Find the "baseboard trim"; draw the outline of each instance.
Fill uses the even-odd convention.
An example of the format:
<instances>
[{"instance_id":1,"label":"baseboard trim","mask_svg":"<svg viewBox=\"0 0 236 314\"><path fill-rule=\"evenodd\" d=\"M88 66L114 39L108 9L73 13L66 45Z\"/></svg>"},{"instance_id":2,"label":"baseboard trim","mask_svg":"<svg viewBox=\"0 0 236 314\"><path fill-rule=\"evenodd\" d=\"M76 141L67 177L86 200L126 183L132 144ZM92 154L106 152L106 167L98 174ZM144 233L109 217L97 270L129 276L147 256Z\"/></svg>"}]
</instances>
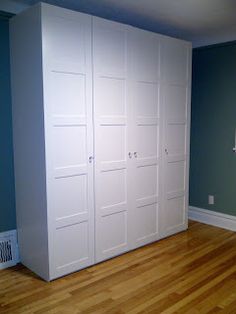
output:
<instances>
[{"instance_id":1,"label":"baseboard trim","mask_svg":"<svg viewBox=\"0 0 236 314\"><path fill-rule=\"evenodd\" d=\"M189 219L207 224L215 226L229 230L234 231L236 231L236 216L229 215L213 211L200 208L191 206L189 206L189 210L188 213Z\"/></svg>"}]
</instances>

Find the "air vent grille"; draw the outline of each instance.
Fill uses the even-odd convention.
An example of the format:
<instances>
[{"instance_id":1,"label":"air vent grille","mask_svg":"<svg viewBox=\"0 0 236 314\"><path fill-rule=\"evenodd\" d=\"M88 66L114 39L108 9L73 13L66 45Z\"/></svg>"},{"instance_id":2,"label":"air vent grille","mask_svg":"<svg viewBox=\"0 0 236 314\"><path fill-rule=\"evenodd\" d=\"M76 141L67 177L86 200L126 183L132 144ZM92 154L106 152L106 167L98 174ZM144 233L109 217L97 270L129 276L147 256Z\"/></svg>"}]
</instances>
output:
<instances>
[{"instance_id":1,"label":"air vent grille","mask_svg":"<svg viewBox=\"0 0 236 314\"><path fill-rule=\"evenodd\" d=\"M0 263L5 263L13 260L12 251L12 245L11 240L7 240L5 241L1 241L0 244Z\"/></svg>"},{"instance_id":2,"label":"air vent grille","mask_svg":"<svg viewBox=\"0 0 236 314\"><path fill-rule=\"evenodd\" d=\"M13 230L1 233L0 234L0 269L2 269L16 265L19 260L18 254L18 250L16 238L16 230Z\"/></svg>"}]
</instances>

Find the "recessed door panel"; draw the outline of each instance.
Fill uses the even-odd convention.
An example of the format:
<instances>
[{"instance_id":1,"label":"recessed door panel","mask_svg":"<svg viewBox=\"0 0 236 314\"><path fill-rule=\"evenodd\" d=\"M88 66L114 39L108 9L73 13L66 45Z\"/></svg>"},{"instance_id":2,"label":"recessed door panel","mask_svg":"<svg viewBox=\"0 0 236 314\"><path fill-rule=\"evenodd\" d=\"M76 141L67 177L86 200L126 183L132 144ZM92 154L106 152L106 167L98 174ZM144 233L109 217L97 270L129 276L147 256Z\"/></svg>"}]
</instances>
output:
<instances>
[{"instance_id":1,"label":"recessed door panel","mask_svg":"<svg viewBox=\"0 0 236 314\"><path fill-rule=\"evenodd\" d=\"M127 202L127 191L126 193L127 185L127 176L126 169L120 169L122 170L117 170L103 171L100 176L100 183L98 187L98 193L101 198L101 207L102 209L108 207L113 207L122 203L126 204Z\"/></svg>"},{"instance_id":2,"label":"recessed door panel","mask_svg":"<svg viewBox=\"0 0 236 314\"><path fill-rule=\"evenodd\" d=\"M184 154L185 154L186 138L186 123L184 124L177 124L171 123L173 124L168 124L168 127L166 133L166 144L168 152L169 155Z\"/></svg>"},{"instance_id":3,"label":"recessed door panel","mask_svg":"<svg viewBox=\"0 0 236 314\"><path fill-rule=\"evenodd\" d=\"M94 51L94 67L96 72L103 76L107 76L113 78L124 78L126 74L125 72L126 68L126 35L125 26L117 23L104 20L96 18L94 18L94 34L93 38L94 44L93 43Z\"/></svg>"},{"instance_id":4,"label":"recessed door panel","mask_svg":"<svg viewBox=\"0 0 236 314\"><path fill-rule=\"evenodd\" d=\"M158 182L158 166L156 165L151 165L149 166L145 166L137 167L136 171L137 173L136 177L137 181L137 191L136 189L138 199L142 199L148 197L150 197L157 194Z\"/></svg>"},{"instance_id":5,"label":"recessed door panel","mask_svg":"<svg viewBox=\"0 0 236 314\"><path fill-rule=\"evenodd\" d=\"M166 230L165 231L167 234L171 232L172 234L173 230L173 226L175 226L175 229L182 228L182 227L185 222L186 209L185 208L185 198L183 197L177 197L175 198L167 199L166 210L164 225L166 226Z\"/></svg>"},{"instance_id":6,"label":"recessed door panel","mask_svg":"<svg viewBox=\"0 0 236 314\"><path fill-rule=\"evenodd\" d=\"M189 108L190 98L190 54L191 54L189 45L183 42L171 39L162 41L161 54L161 73L165 82L162 86L161 92L163 119L162 167L162 174L161 175L163 184L160 223L161 236L164 237L186 229L187 225L188 191L189 144L189 128L190 112Z\"/></svg>"},{"instance_id":7,"label":"recessed door panel","mask_svg":"<svg viewBox=\"0 0 236 314\"><path fill-rule=\"evenodd\" d=\"M141 243L141 245L143 245L150 242L151 235L152 237L153 235L152 240L154 240L155 239L156 231L157 213L156 204L151 204L149 205L141 206L137 208L135 212L136 216L136 219L134 228L134 232L136 240L137 243ZM148 239L147 235L149 235Z\"/></svg>"},{"instance_id":8,"label":"recessed door panel","mask_svg":"<svg viewBox=\"0 0 236 314\"><path fill-rule=\"evenodd\" d=\"M86 86L85 88L86 77L85 75L68 73L56 72L51 72L51 83L52 81L51 90L51 100L53 104L53 114L61 116L70 115L75 115L84 117L86 114Z\"/></svg>"},{"instance_id":9,"label":"recessed door panel","mask_svg":"<svg viewBox=\"0 0 236 314\"><path fill-rule=\"evenodd\" d=\"M102 162L109 162L120 161L125 160L126 156L126 127L124 126L118 126L114 124L114 125L101 126L99 135L98 139L103 145L100 146L97 151Z\"/></svg>"},{"instance_id":10,"label":"recessed door panel","mask_svg":"<svg viewBox=\"0 0 236 314\"><path fill-rule=\"evenodd\" d=\"M171 84L168 88L168 92L165 96L165 101L168 120L169 123L173 122L172 121L176 123L177 122L181 123L182 122L186 122L187 116L187 90L186 86L172 85Z\"/></svg>"},{"instance_id":11,"label":"recessed door panel","mask_svg":"<svg viewBox=\"0 0 236 314\"><path fill-rule=\"evenodd\" d=\"M82 14L65 10L59 8L53 9L49 6L44 12L42 25L43 29L44 77L45 83L44 91L45 103L45 117L46 139L48 201L50 230L49 241L50 263L51 278L55 278L89 265L94 262L94 231L93 176L93 164L89 162L89 157L93 155L92 82L91 55L91 18Z\"/></svg>"},{"instance_id":12,"label":"recessed door panel","mask_svg":"<svg viewBox=\"0 0 236 314\"><path fill-rule=\"evenodd\" d=\"M170 162L168 163L168 167L166 175L166 184L168 192L169 193L171 193L181 191L185 191L185 173L186 169L185 161L178 161L180 162L174 161L176 162Z\"/></svg>"},{"instance_id":13,"label":"recessed door panel","mask_svg":"<svg viewBox=\"0 0 236 314\"><path fill-rule=\"evenodd\" d=\"M157 82L159 75L159 43L156 35L150 32L144 31L145 30L132 29L129 33L129 43L132 48L129 52L132 60L131 70L132 76L141 81L153 82Z\"/></svg>"},{"instance_id":14,"label":"recessed door panel","mask_svg":"<svg viewBox=\"0 0 236 314\"><path fill-rule=\"evenodd\" d=\"M127 102L127 71L126 58L127 60L126 26L116 23L103 20L98 18L94 18L93 29L94 35L93 39L94 55L94 112L95 134L95 177L96 199L96 261L100 261L122 253L128 249L127 227L128 207L129 170L128 137L129 129L128 120L129 110Z\"/></svg>"},{"instance_id":15,"label":"recessed door panel","mask_svg":"<svg viewBox=\"0 0 236 314\"><path fill-rule=\"evenodd\" d=\"M101 236L102 250L104 253L109 254L109 252L114 252L112 253L113 255L116 251L118 255L121 248L126 247L127 239L127 213L125 210L124 212L120 212L113 214L105 215L103 218L102 224L103 226L103 230L100 236Z\"/></svg>"},{"instance_id":16,"label":"recessed door panel","mask_svg":"<svg viewBox=\"0 0 236 314\"><path fill-rule=\"evenodd\" d=\"M45 26L45 30L44 35L45 40L44 42L46 53L50 54L53 65L54 70L66 70L72 72L86 73L87 44L88 40L86 37L89 31L90 25L90 18L85 16L81 15L79 19L72 11L70 16L65 16L65 14L58 12L58 15L50 14L49 9L44 16L47 16L47 20L43 27Z\"/></svg>"},{"instance_id":17,"label":"recessed door panel","mask_svg":"<svg viewBox=\"0 0 236 314\"><path fill-rule=\"evenodd\" d=\"M158 220L159 168L158 164L159 160L159 59L159 38L153 34L139 30L130 30L128 36L129 40L128 44L129 54L129 72L131 79L130 104L131 102L133 115L132 124L132 144L133 148L132 163L132 194L133 198L132 207L130 213L129 236L131 240L131 247L135 248L158 239Z\"/></svg>"},{"instance_id":18,"label":"recessed door panel","mask_svg":"<svg viewBox=\"0 0 236 314\"><path fill-rule=\"evenodd\" d=\"M157 117L158 115L158 105L157 107L159 89L158 89L156 84L149 83L145 82L136 82L134 85L134 93L133 91L134 103L136 104L135 109L134 107L137 116L144 117Z\"/></svg>"},{"instance_id":19,"label":"recessed door panel","mask_svg":"<svg viewBox=\"0 0 236 314\"><path fill-rule=\"evenodd\" d=\"M77 126L79 127L74 126L68 127L59 126L53 128L53 150L54 162L55 168L65 167L77 165L83 165L87 163L87 134L85 126ZM80 145L76 145L79 141Z\"/></svg>"},{"instance_id":20,"label":"recessed door panel","mask_svg":"<svg viewBox=\"0 0 236 314\"><path fill-rule=\"evenodd\" d=\"M189 48L188 44L179 41L174 39L170 39L168 40L164 40L162 46L161 50L162 58L162 73L163 77L166 82L174 84L175 83L184 85L188 84L189 74L189 65L188 61L189 55Z\"/></svg>"},{"instance_id":21,"label":"recessed door panel","mask_svg":"<svg viewBox=\"0 0 236 314\"><path fill-rule=\"evenodd\" d=\"M74 271L81 267L81 265L86 266L88 262L88 249L89 251L88 234L89 230L87 222L83 222L76 224L62 228L58 228L55 237L55 267L63 273L70 265L72 271Z\"/></svg>"},{"instance_id":22,"label":"recessed door panel","mask_svg":"<svg viewBox=\"0 0 236 314\"><path fill-rule=\"evenodd\" d=\"M74 216L88 211L88 187L87 176L86 174L80 175L68 177L59 178L55 180L55 189L57 192L54 197L54 205L57 210L56 213L56 219L62 219L69 216Z\"/></svg>"},{"instance_id":23,"label":"recessed door panel","mask_svg":"<svg viewBox=\"0 0 236 314\"><path fill-rule=\"evenodd\" d=\"M125 116L126 112L125 103L125 80L121 79L111 78L101 78L97 80L96 106L97 105L96 109L98 114L101 116Z\"/></svg>"},{"instance_id":24,"label":"recessed door panel","mask_svg":"<svg viewBox=\"0 0 236 314\"><path fill-rule=\"evenodd\" d=\"M156 125L138 125L137 130L137 147L138 157L141 158L146 158L155 157L157 156L158 138L158 126Z\"/></svg>"},{"instance_id":25,"label":"recessed door panel","mask_svg":"<svg viewBox=\"0 0 236 314\"><path fill-rule=\"evenodd\" d=\"M51 32L50 37L49 48L52 54L52 57L60 62L62 62L66 60L71 61L71 60L80 62L84 64L85 58L85 51L84 47L85 41L83 37L83 26L80 24L78 28L78 22L73 20L68 20L61 17L54 17L51 21L51 26L48 32ZM76 28L77 35L71 31ZM61 38L63 38L63 44L61 39Z\"/></svg>"}]
</instances>

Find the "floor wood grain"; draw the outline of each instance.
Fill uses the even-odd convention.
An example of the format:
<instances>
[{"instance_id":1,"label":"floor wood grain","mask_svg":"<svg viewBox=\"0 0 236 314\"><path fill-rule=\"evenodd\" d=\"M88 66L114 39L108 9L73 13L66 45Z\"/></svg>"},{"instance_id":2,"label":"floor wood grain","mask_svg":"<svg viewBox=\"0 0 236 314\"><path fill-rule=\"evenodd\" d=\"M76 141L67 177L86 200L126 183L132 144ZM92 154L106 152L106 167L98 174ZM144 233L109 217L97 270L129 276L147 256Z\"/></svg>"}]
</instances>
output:
<instances>
[{"instance_id":1,"label":"floor wood grain","mask_svg":"<svg viewBox=\"0 0 236 314\"><path fill-rule=\"evenodd\" d=\"M236 314L236 233L195 222L190 222L189 230L89 268L54 281L49 283L43 281L24 267L20 265L12 268L0 271L0 313L28 313L32 314L49 313L110 313L155 313L163 313L167 314L176 313L223 313Z\"/></svg>"}]
</instances>

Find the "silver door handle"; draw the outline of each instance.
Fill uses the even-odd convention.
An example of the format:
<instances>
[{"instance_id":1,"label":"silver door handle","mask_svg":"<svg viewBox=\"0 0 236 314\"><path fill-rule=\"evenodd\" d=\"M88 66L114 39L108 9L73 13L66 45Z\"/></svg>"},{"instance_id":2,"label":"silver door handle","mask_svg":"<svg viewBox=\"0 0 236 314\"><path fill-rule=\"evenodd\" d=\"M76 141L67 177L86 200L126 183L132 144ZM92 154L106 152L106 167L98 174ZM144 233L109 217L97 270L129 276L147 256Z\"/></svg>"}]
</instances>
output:
<instances>
[{"instance_id":1,"label":"silver door handle","mask_svg":"<svg viewBox=\"0 0 236 314\"><path fill-rule=\"evenodd\" d=\"M137 152L134 152L134 157L137 158L138 157Z\"/></svg>"},{"instance_id":2,"label":"silver door handle","mask_svg":"<svg viewBox=\"0 0 236 314\"><path fill-rule=\"evenodd\" d=\"M165 149L165 152L167 156L168 154L168 149Z\"/></svg>"},{"instance_id":3,"label":"silver door handle","mask_svg":"<svg viewBox=\"0 0 236 314\"><path fill-rule=\"evenodd\" d=\"M132 153L130 152L129 151L128 155L131 160L132 157Z\"/></svg>"},{"instance_id":4,"label":"silver door handle","mask_svg":"<svg viewBox=\"0 0 236 314\"><path fill-rule=\"evenodd\" d=\"M92 162L94 159L93 155L92 157L91 155L89 158L89 163L93 163Z\"/></svg>"}]
</instances>

